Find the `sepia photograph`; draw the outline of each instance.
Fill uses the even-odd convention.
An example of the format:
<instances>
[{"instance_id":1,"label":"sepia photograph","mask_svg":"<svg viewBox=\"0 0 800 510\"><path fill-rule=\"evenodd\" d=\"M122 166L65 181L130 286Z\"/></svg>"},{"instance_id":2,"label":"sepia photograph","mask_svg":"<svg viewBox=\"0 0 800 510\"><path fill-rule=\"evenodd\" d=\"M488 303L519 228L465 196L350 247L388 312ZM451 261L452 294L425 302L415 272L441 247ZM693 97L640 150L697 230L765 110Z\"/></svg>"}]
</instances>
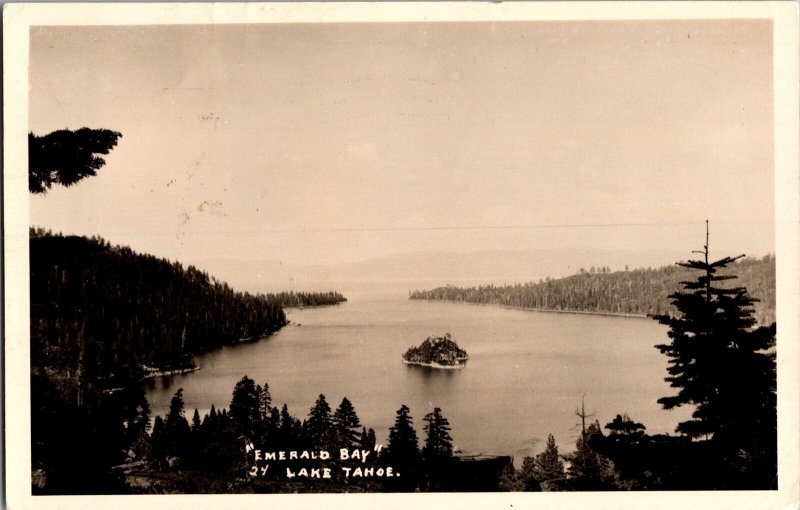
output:
<instances>
[{"instance_id":1,"label":"sepia photograph","mask_svg":"<svg viewBox=\"0 0 800 510\"><path fill-rule=\"evenodd\" d=\"M144 495L194 495L190 509L242 494L258 508L274 500L319 509L305 494L373 494L369 504L463 505L463 498L490 492L499 507L599 506L649 501L656 490L670 503L747 501L776 509L798 504L798 329L797 6L789 2L727 4L720 9L674 4L511 4L198 4L117 5L79 6L7 5L4 11L6 412L7 482L20 507L39 508L71 495L90 505L102 496L124 496L118 503L140 507Z\"/></svg>"}]
</instances>

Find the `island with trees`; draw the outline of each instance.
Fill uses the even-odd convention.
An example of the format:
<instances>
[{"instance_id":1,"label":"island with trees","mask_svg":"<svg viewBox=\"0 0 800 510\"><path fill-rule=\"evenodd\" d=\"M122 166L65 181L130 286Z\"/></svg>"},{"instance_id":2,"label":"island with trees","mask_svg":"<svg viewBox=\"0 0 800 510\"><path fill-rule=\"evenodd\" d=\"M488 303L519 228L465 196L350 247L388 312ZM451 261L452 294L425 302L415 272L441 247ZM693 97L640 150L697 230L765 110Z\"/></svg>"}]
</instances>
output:
<instances>
[{"instance_id":1,"label":"island with trees","mask_svg":"<svg viewBox=\"0 0 800 510\"><path fill-rule=\"evenodd\" d=\"M646 426L622 412L603 427L580 405L580 433L573 452L560 453L553 436L548 434L544 450L515 468L510 456L469 455L454 449L453 431L441 408L434 406L423 418L424 443L421 447L408 405L399 407L385 450L378 445L375 430L362 424L347 396L334 411L322 392L304 419L293 416L286 405L273 405L269 387L245 376L235 384L228 408L185 416L182 388L175 393L166 416L153 418L140 381L153 371L185 370L193 353L272 333L286 324L282 297L237 292L201 270L111 244L98 237L66 236L35 228L30 230L30 355L31 491L33 495L191 493L470 491L775 490L778 482L775 292L775 257L756 260L736 256L710 260L708 234L699 259L679 263L677 267L611 273L608 268L531 285L463 289L447 288L411 297L557 309L645 314L667 327L667 340L654 347L669 360L665 380L675 392L657 400L664 409L691 406L691 418L678 424L675 435L647 435ZM99 170L121 134L106 130L82 129L29 137L29 191L44 194L54 185L70 186ZM405 351L403 362L442 368L460 368L469 357L446 333ZM327 466L339 475L329 480L300 479L298 474L326 468L315 458L300 457L288 468L267 470L257 455L261 451L327 451L339 454ZM368 478L354 473L389 471L390 467L403 477ZM545 437L546 430L525 430L526 435Z\"/></svg>"},{"instance_id":2,"label":"island with trees","mask_svg":"<svg viewBox=\"0 0 800 510\"><path fill-rule=\"evenodd\" d=\"M410 365L417 365L435 368L454 369L459 369L464 367L469 357L464 349L460 348L451 338L450 333L446 333L443 337L429 337L417 347L410 347L402 356L403 362Z\"/></svg>"}]
</instances>

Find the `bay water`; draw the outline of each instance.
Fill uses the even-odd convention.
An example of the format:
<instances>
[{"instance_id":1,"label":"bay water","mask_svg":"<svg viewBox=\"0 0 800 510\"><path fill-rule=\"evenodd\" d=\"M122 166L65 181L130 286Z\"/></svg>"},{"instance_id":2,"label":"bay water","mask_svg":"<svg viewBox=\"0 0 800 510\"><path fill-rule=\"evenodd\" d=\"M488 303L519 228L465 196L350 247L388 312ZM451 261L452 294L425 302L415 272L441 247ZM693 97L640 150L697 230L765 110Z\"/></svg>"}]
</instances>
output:
<instances>
[{"instance_id":1,"label":"bay water","mask_svg":"<svg viewBox=\"0 0 800 510\"><path fill-rule=\"evenodd\" d=\"M581 423L576 411L584 400L586 412L603 425L622 412L647 426L647 433L672 433L678 422L688 418L691 409L662 410L656 399L675 393L664 380L668 359L653 346L667 342L667 329L651 319L627 317L529 311L484 305L407 300L408 285L364 285L345 293L349 300L336 306L286 310L291 323L278 332L256 342L230 346L196 356L195 361L202 368L194 373L163 377L145 384L153 415L166 415L172 395L182 387L187 419L197 407L203 417L213 403L217 409L229 407L234 384L246 374L260 384L268 383L276 407L286 403L291 413L302 420L321 393L334 410L345 396L352 402L363 425L374 428L379 442L385 444L398 407L408 404L422 445L424 415L439 406L451 425L455 448L466 453L513 455L516 463L542 450L548 434L553 433L561 453L574 450ZM430 336L449 334L471 356L463 370L449 370L405 365L400 354Z\"/></svg>"}]
</instances>

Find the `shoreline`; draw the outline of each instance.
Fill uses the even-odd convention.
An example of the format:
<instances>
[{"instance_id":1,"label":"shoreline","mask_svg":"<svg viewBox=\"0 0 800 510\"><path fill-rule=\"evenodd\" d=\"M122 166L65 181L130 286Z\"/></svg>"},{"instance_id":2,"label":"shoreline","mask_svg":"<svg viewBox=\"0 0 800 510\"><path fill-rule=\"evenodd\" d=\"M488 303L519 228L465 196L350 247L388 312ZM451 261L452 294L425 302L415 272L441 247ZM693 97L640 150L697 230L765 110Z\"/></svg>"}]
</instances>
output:
<instances>
[{"instance_id":1,"label":"shoreline","mask_svg":"<svg viewBox=\"0 0 800 510\"><path fill-rule=\"evenodd\" d=\"M496 307L514 310L548 313L581 314L587 315L608 316L639 319L646 318L650 318L646 314L630 314L614 312L574 310L565 310L538 308L523 307L503 304L499 303L481 303L465 301L419 298L409 298L410 300L458 304L465 304L472 305Z\"/></svg>"},{"instance_id":2,"label":"shoreline","mask_svg":"<svg viewBox=\"0 0 800 510\"><path fill-rule=\"evenodd\" d=\"M404 364L409 365L425 367L430 368L450 370L459 370L465 368L466 363L462 363L455 365L443 365L436 363L428 363L409 361L401 358Z\"/></svg>"},{"instance_id":3,"label":"shoreline","mask_svg":"<svg viewBox=\"0 0 800 510\"><path fill-rule=\"evenodd\" d=\"M308 308L314 309L317 308L329 307L338 306L342 303L346 303L348 300L344 300L335 303L331 303L314 305L281 305L283 309L300 309L300 310Z\"/></svg>"},{"instance_id":4,"label":"shoreline","mask_svg":"<svg viewBox=\"0 0 800 510\"><path fill-rule=\"evenodd\" d=\"M162 370L158 369L154 370L146 370L146 374L142 376L141 381L145 381L149 379L153 379L159 377L170 376L184 374L193 372L197 371L202 367L198 366L192 367L187 367L169 370Z\"/></svg>"}]
</instances>

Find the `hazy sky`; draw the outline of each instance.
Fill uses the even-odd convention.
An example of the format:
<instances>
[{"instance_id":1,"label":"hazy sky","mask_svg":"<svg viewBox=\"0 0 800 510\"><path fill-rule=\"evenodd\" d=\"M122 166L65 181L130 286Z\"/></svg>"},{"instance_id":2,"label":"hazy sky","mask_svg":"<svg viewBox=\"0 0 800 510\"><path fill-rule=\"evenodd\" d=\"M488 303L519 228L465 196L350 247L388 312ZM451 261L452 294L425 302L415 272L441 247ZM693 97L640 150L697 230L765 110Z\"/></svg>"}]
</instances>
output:
<instances>
[{"instance_id":1,"label":"hazy sky","mask_svg":"<svg viewBox=\"0 0 800 510\"><path fill-rule=\"evenodd\" d=\"M102 127L124 134L97 177L31 199L31 223L67 233L98 234L113 242L190 264L213 258L272 259L298 263L339 263L402 252L564 247L675 249L700 249L705 218L712 221L712 248L720 255L774 253L774 233L771 23L767 21L724 21L335 24L34 28L31 33L30 82L30 129L40 135L59 128Z\"/></svg>"}]
</instances>

